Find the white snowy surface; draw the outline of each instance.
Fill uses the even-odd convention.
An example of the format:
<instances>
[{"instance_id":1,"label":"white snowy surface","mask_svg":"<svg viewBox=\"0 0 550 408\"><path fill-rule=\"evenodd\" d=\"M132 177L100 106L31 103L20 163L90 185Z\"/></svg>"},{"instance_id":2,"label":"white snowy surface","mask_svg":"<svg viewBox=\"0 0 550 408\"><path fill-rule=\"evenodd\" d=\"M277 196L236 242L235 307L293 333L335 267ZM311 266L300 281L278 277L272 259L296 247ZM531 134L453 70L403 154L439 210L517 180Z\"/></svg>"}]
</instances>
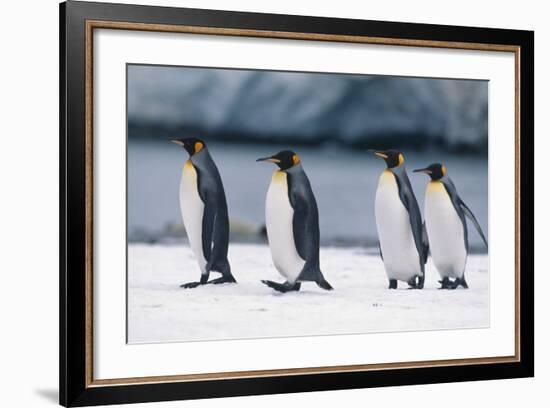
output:
<instances>
[{"instance_id":1,"label":"white snowy surface","mask_svg":"<svg viewBox=\"0 0 550 408\"><path fill-rule=\"evenodd\" d=\"M199 280L200 272L192 251L187 245L164 245L130 244L128 250L128 343L139 343L211 340L402 331L480 328L489 326L489 286L488 259L486 255L469 255L465 275L471 289L439 290L439 276L430 259L427 265L425 290L408 290L405 283L399 282L399 290L387 290L388 283L382 262L378 255L368 254L363 248L321 248L321 267L326 278L336 290L329 292L322 290L314 283L302 283L302 291L283 294L274 291L260 282L261 278L284 282L274 268L268 246L256 244L231 244L229 252L229 260L238 284L207 285L192 289L179 288L180 283ZM215 272L211 278L220 276Z\"/></svg>"}]
</instances>

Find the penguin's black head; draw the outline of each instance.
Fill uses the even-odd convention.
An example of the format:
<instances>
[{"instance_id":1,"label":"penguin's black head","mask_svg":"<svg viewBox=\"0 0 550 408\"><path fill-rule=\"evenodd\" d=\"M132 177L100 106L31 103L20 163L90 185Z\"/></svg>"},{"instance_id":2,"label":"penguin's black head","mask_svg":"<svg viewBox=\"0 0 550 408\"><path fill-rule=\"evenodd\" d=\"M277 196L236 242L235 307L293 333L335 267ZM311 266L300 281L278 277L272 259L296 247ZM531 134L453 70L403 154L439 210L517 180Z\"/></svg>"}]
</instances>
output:
<instances>
[{"instance_id":1,"label":"penguin's black head","mask_svg":"<svg viewBox=\"0 0 550 408\"><path fill-rule=\"evenodd\" d=\"M400 151L391 149L389 150L381 151L371 150L375 155L384 159L388 168L392 168L400 166L404 163L404 156Z\"/></svg>"},{"instance_id":2,"label":"penguin's black head","mask_svg":"<svg viewBox=\"0 0 550 408\"><path fill-rule=\"evenodd\" d=\"M179 145L183 147L189 154L191 156L201 151L205 147L205 143L201 139L195 138L183 138L179 139L172 139L171 142Z\"/></svg>"},{"instance_id":3,"label":"penguin's black head","mask_svg":"<svg viewBox=\"0 0 550 408\"><path fill-rule=\"evenodd\" d=\"M257 159L256 161L258 162L262 161L266 161L274 163L282 170L286 170L300 163L300 159L298 155L292 151L288 150L284 150L272 156Z\"/></svg>"},{"instance_id":4,"label":"penguin's black head","mask_svg":"<svg viewBox=\"0 0 550 408\"><path fill-rule=\"evenodd\" d=\"M428 174L430 176L431 180L438 180L445 176L447 172L446 167L443 165L439 163L435 163L425 168L417 169L413 170L413 172L420 172Z\"/></svg>"}]
</instances>

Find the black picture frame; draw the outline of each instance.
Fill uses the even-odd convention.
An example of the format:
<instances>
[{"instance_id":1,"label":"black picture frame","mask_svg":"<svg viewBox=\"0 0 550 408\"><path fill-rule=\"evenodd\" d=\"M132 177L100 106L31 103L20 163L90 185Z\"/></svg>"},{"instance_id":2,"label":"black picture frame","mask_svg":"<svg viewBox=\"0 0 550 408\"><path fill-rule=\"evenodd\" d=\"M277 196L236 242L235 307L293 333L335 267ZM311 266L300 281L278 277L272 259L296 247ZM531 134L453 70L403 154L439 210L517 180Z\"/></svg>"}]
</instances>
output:
<instances>
[{"instance_id":1,"label":"black picture frame","mask_svg":"<svg viewBox=\"0 0 550 408\"><path fill-rule=\"evenodd\" d=\"M312 17L114 4L68 1L60 5L60 274L60 403L65 406L78 406L129 403L329 390L528 377L534 376L534 32L528 31ZM171 25L292 33L318 34L329 36L352 36L401 40L508 46L517 47L519 60L517 126L522 141L516 152L516 164L519 176L516 200L521 200L516 245L522 248L515 265L520 271L518 281L519 301L516 305L519 342L517 346L520 358L516 361L487 364L456 364L375 370L315 373L280 376L274 375L240 378L131 384L105 384L94 386L87 371L89 339L86 315L90 302L86 276L87 232L87 207L89 200L87 193L86 158L87 152L86 137L87 120L86 111L86 23L93 20L101 21Z\"/></svg>"}]
</instances>

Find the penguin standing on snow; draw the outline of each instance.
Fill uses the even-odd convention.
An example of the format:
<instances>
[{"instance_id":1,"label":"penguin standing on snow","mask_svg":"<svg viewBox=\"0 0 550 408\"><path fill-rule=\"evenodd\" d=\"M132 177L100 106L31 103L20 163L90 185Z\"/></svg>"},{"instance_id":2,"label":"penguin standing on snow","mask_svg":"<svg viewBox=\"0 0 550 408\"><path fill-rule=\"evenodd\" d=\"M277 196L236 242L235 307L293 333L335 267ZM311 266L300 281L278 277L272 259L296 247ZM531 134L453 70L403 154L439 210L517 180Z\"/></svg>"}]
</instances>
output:
<instances>
[{"instance_id":1,"label":"penguin standing on snow","mask_svg":"<svg viewBox=\"0 0 550 408\"><path fill-rule=\"evenodd\" d=\"M191 247L198 261L201 272L200 281L186 283L180 286L186 288L192 288L209 283L237 282L232 274L228 259L229 227L228 212L225 194L221 178L217 168L204 142L196 138L172 139L172 142L181 146L188 152L189 157L184 166L180 184L180 206L184 224ZM221 273L221 277L208 281L210 272L216 272Z\"/></svg>"},{"instance_id":2,"label":"penguin standing on snow","mask_svg":"<svg viewBox=\"0 0 550 408\"><path fill-rule=\"evenodd\" d=\"M430 243L430 251L436 267L442 279L440 283L442 289L454 289L460 286L468 288L464 274L468 249L468 237L466 221L467 216L474 225L487 247L487 241L482 230L474 215L458 194L454 184L447 174L446 166L436 163L424 168L413 171L427 173L431 179L427 186L425 198L425 212L426 228Z\"/></svg>"},{"instance_id":3,"label":"penguin standing on snow","mask_svg":"<svg viewBox=\"0 0 550 408\"><path fill-rule=\"evenodd\" d=\"M399 281L407 282L410 288L417 289L422 289L424 285L425 273L425 267L428 251L428 243L419 208L404 165L404 155L395 149L385 151L372 151L375 155L384 159L387 167L380 176L375 199L375 217L379 238L380 252L389 281L389 289L396 289Z\"/></svg>"},{"instance_id":4,"label":"penguin standing on snow","mask_svg":"<svg viewBox=\"0 0 550 408\"><path fill-rule=\"evenodd\" d=\"M320 238L318 208L307 176L300 162L299 156L292 151L286 150L269 157L257 159L257 161L267 161L275 164L280 168L273 173L266 200L266 226L268 239L274 265L280 274L287 279L283 284L263 279L263 283L280 292L299 291L302 281L312 281L325 290L333 290L331 286L325 279L320 269L319 255L320 247Z\"/></svg>"}]
</instances>

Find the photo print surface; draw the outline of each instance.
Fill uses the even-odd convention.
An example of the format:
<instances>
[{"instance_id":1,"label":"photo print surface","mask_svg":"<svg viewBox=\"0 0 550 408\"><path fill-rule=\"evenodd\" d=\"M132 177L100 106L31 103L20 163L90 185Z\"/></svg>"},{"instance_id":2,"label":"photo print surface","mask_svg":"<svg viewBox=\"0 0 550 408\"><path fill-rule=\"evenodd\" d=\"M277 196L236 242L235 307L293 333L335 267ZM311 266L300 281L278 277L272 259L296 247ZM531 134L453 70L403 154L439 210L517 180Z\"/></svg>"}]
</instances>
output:
<instances>
[{"instance_id":1,"label":"photo print surface","mask_svg":"<svg viewBox=\"0 0 550 408\"><path fill-rule=\"evenodd\" d=\"M129 343L174 342L476 328L489 328L488 203L488 81L272 71L127 64L127 339Z\"/></svg>"}]
</instances>

